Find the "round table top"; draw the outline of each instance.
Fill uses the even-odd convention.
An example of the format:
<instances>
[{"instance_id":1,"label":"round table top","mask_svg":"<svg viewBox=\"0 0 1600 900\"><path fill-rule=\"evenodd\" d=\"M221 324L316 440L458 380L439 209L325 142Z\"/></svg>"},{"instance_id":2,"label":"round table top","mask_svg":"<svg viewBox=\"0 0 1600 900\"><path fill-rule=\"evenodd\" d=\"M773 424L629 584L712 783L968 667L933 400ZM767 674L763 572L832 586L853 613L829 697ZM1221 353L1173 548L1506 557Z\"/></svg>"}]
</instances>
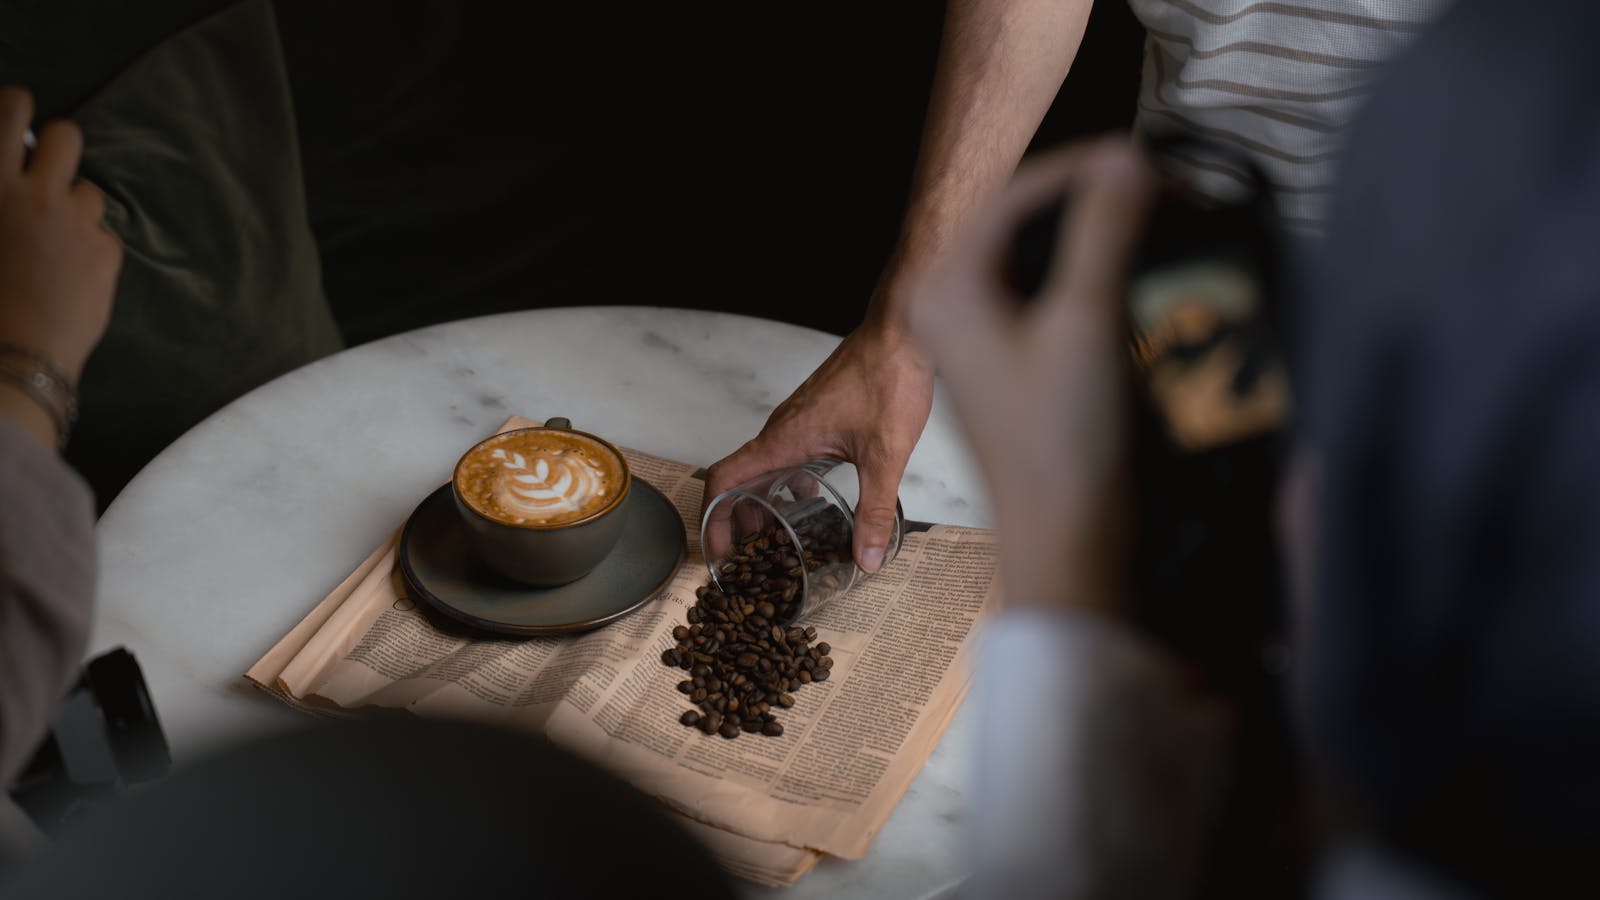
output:
<instances>
[{"instance_id":1,"label":"round table top","mask_svg":"<svg viewBox=\"0 0 1600 900\"><path fill-rule=\"evenodd\" d=\"M302 715L246 683L241 674L404 520L420 499L448 479L457 455L515 413L538 419L560 415L621 445L686 462L709 464L756 434L770 412L839 343L836 336L776 322L726 314L644 307L597 307L534 310L446 323L353 348L292 372L242 397L196 426L149 464L122 492L98 523L102 583L92 650L126 645L140 660L177 761L188 759L219 744L305 722ZM783 896L880 895L914 897L942 895L960 881L963 859L960 823L972 718L962 711L862 861L827 860ZM931 422L910 462L901 492L907 518L970 525L987 524L975 481L948 474L973 471L943 396L936 396ZM768 893L745 885L751 897Z\"/></svg>"}]
</instances>

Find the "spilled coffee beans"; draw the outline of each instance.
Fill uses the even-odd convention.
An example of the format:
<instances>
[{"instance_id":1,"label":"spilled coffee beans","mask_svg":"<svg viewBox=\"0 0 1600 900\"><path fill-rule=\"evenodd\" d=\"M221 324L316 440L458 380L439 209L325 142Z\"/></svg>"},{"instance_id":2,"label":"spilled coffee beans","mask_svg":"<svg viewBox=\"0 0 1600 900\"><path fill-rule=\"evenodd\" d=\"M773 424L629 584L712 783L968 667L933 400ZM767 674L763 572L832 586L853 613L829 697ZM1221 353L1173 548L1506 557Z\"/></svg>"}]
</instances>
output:
<instances>
[{"instance_id":1,"label":"spilled coffee beans","mask_svg":"<svg viewBox=\"0 0 1600 900\"><path fill-rule=\"evenodd\" d=\"M672 628L675 645L662 653L663 664L687 671L690 677L677 686L697 708L682 713L679 723L730 739L746 733L778 737L785 731L773 710L793 707L794 693L804 684L827 679L833 665L828 643L816 643L817 629L786 626L797 610L800 576L804 573L850 561L846 546L803 541L804 553L795 554L785 535L769 530L745 540L718 573L727 593L710 585L697 589L697 602L686 613L688 624Z\"/></svg>"},{"instance_id":2,"label":"spilled coffee beans","mask_svg":"<svg viewBox=\"0 0 1600 900\"><path fill-rule=\"evenodd\" d=\"M840 513L829 517L813 517L799 527L800 550L796 550L786 531L774 526L743 538L731 553L719 563L717 583L730 593L755 606L754 614L774 625L790 622L800 611L802 585L809 578L811 592L828 594L847 586L854 565L850 551L850 531ZM689 625L697 624L697 619L691 614Z\"/></svg>"}]
</instances>

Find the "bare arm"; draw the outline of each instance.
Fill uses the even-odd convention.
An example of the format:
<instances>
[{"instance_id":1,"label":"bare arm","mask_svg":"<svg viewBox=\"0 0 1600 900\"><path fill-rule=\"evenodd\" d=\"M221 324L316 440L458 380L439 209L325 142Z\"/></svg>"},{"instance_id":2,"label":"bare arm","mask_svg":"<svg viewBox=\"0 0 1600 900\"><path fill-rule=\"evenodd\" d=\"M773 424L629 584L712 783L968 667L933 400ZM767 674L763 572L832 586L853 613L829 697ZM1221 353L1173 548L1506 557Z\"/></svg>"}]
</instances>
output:
<instances>
[{"instance_id":1,"label":"bare arm","mask_svg":"<svg viewBox=\"0 0 1600 900\"><path fill-rule=\"evenodd\" d=\"M1018 898L1175 898L1191 895L1220 782L1227 722L1205 697L1188 690L1177 666L1122 625L1129 483L1121 303L1125 265L1137 242L1158 181L1125 139L1078 143L1032 159L997 197L983 204L944 251L932 277L921 279L907 312L911 325L940 368L994 503L1007 608L987 623L977 676L980 731L976 794L969 822L974 867L973 896ZM1019 309L996 274L1015 229L1030 211L1070 190L1074 199L1042 288L1032 306ZM1022 741L1011 739L1004 726L1041 707L1052 710Z\"/></svg>"},{"instance_id":2,"label":"bare arm","mask_svg":"<svg viewBox=\"0 0 1600 900\"><path fill-rule=\"evenodd\" d=\"M32 116L32 99L22 90L0 86L0 363L12 374L0 379L0 792L4 792L46 732L53 711L78 668L87 642L94 591L93 501L85 484L56 457L57 423L44 397L27 387L29 374L39 359L73 383L106 327L122 251L116 238L100 226L104 202L96 189L75 179L83 139L74 125L54 121L40 130L37 151L28 157L22 135Z\"/></svg>"},{"instance_id":3,"label":"bare arm","mask_svg":"<svg viewBox=\"0 0 1600 900\"><path fill-rule=\"evenodd\" d=\"M869 321L902 312L903 278L939 254L971 210L1008 180L1060 87L1076 55L1086 27L1092 0L952 0L948 6L941 50L910 199L897 249L885 273L884 285L869 308Z\"/></svg>"},{"instance_id":4,"label":"bare arm","mask_svg":"<svg viewBox=\"0 0 1600 900\"><path fill-rule=\"evenodd\" d=\"M853 552L861 568L872 572L879 567L892 526L899 483L931 409L934 367L907 334L903 319L904 298L914 274L938 254L968 212L1009 177L1064 78L1082 38L1092 0L951 0L912 198L897 249L883 275L863 321L795 392L775 409L759 435L710 468L708 497L766 472L822 456L854 461L861 480Z\"/></svg>"}]
</instances>

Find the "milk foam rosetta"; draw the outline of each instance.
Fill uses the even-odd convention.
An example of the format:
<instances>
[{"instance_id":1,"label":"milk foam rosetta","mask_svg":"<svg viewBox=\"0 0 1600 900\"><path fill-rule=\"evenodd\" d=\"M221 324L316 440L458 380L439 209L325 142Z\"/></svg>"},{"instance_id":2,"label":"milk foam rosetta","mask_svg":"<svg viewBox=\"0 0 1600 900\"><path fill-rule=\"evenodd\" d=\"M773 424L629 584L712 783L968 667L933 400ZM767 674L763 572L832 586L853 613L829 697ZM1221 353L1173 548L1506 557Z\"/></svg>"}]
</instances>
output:
<instances>
[{"instance_id":1,"label":"milk foam rosetta","mask_svg":"<svg viewBox=\"0 0 1600 900\"><path fill-rule=\"evenodd\" d=\"M518 525L555 525L582 518L607 508L622 488L623 464L608 448L588 438L565 431L539 430L510 433L480 444L458 463L455 480L456 490L471 507L491 519Z\"/></svg>"}]
</instances>

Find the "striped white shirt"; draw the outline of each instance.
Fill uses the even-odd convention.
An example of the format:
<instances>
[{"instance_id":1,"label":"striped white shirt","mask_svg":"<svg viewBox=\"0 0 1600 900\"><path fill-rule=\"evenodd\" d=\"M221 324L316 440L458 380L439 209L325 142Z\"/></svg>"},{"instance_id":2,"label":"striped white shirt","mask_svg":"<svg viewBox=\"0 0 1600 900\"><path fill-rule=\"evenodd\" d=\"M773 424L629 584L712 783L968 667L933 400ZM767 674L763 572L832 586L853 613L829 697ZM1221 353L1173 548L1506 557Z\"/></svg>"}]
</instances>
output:
<instances>
[{"instance_id":1,"label":"striped white shirt","mask_svg":"<svg viewBox=\"0 0 1600 900\"><path fill-rule=\"evenodd\" d=\"M1448 0L1129 0L1147 35L1136 130L1148 134L1187 132L1245 154L1259 166L1276 194L1285 224L1300 231L1319 231L1347 126L1381 72L1381 64L1398 53L1447 7ZM1190 155L1176 160L1199 190L1221 196L1237 192L1243 174L1223 160Z\"/></svg>"}]
</instances>

